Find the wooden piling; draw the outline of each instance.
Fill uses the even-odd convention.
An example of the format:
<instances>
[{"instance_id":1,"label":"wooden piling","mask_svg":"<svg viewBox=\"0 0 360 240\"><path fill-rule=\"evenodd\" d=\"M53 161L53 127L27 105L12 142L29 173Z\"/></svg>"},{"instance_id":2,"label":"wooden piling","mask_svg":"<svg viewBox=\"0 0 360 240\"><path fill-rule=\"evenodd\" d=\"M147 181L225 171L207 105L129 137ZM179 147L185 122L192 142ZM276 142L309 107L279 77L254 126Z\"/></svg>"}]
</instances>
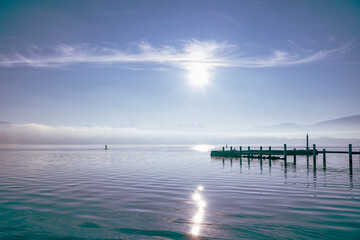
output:
<instances>
[{"instance_id":1,"label":"wooden piling","mask_svg":"<svg viewBox=\"0 0 360 240\"><path fill-rule=\"evenodd\" d=\"M325 170L326 166L326 151L327 150L323 149L323 167Z\"/></svg>"},{"instance_id":2,"label":"wooden piling","mask_svg":"<svg viewBox=\"0 0 360 240\"><path fill-rule=\"evenodd\" d=\"M296 165L296 148L294 148L294 156L293 154L294 158L294 165Z\"/></svg>"},{"instance_id":3,"label":"wooden piling","mask_svg":"<svg viewBox=\"0 0 360 240\"><path fill-rule=\"evenodd\" d=\"M230 151L232 151L232 146L230 146Z\"/></svg>"},{"instance_id":4,"label":"wooden piling","mask_svg":"<svg viewBox=\"0 0 360 240\"><path fill-rule=\"evenodd\" d=\"M284 144L284 161L285 169L287 166L287 146L288 145Z\"/></svg>"},{"instance_id":5,"label":"wooden piling","mask_svg":"<svg viewBox=\"0 0 360 240\"><path fill-rule=\"evenodd\" d=\"M260 146L260 158L262 161L262 146Z\"/></svg>"},{"instance_id":6,"label":"wooden piling","mask_svg":"<svg viewBox=\"0 0 360 240\"><path fill-rule=\"evenodd\" d=\"M271 146L269 146L269 167L271 167Z\"/></svg>"},{"instance_id":7,"label":"wooden piling","mask_svg":"<svg viewBox=\"0 0 360 240\"><path fill-rule=\"evenodd\" d=\"M309 150L309 144L308 133L306 136L306 150Z\"/></svg>"},{"instance_id":8,"label":"wooden piling","mask_svg":"<svg viewBox=\"0 0 360 240\"><path fill-rule=\"evenodd\" d=\"M271 159L271 146L269 146L269 159Z\"/></svg>"},{"instance_id":9,"label":"wooden piling","mask_svg":"<svg viewBox=\"0 0 360 240\"><path fill-rule=\"evenodd\" d=\"M250 146L248 146L248 156L250 156Z\"/></svg>"},{"instance_id":10,"label":"wooden piling","mask_svg":"<svg viewBox=\"0 0 360 240\"><path fill-rule=\"evenodd\" d=\"M242 147L241 145L239 149L240 154L240 158L242 155Z\"/></svg>"},{"instance_id":11,"label":"wooden piling","mask_svg":"<svg viewBox=\"0 0 360 240\"><path fill-rule=\"evenodd\" d=\"M224 148L226 147L222 147L222 150L224 153L225 149Z\"/></svg>"},{"instance_id":12,"label":"wooden piling","mask_svg":"<svg viewBox=\"0 0 360 240\"><path fill-rule=\"evenodd\" d=\"M352 144L349 144L349 166L351 170L352 168Z\"/></svg>"},{"instance_id":13,"label":"wooden piling","mask_svg":"<svg viewBox=\"0 0 360 240\"><path fill-rule=\"evenodd\" d=\"M314 170L316 167L316 144L313 144L313 160Z\"/></svg>"}]
</instances>

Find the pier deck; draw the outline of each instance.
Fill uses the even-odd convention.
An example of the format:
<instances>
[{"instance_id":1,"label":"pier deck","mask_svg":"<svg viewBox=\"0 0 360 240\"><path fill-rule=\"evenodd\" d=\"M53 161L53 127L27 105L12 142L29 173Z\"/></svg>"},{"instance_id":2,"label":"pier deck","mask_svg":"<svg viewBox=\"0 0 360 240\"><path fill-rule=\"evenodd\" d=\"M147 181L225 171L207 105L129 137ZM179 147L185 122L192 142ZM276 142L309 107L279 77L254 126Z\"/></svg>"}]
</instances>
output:
<instances>
[{"instance_id":1,"label":"pier deck","mask_svg":"<svg viewBox=\"0 0 360 240\"><path fill-rule=\"evenodd\" d=\"M285 156L302 155L313 155L313 150L286 150L286 154L283 150L241 150L243 151L237 150L223 150L225 151L219 150L214 150L216 151L211 151L211 156L218 157L235 157L256 156L282 156L287 155ZM316 150L315 149L315 154L318 155L320 151Z\"/></svg>"}]
</instances>

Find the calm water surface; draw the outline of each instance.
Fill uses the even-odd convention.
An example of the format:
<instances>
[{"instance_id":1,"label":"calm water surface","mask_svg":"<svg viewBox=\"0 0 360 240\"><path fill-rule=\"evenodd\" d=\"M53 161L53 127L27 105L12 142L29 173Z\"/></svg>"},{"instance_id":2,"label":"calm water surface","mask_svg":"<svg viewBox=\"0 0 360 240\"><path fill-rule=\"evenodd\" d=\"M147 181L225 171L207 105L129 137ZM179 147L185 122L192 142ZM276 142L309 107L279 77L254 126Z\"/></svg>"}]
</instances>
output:
<instances>
[{"instance_id":1,"label":"calm water surface","mask_svg":"<svg viewBox=\"0 0 360 240\"><path fill-rule=\"evenodd\" d=\"M0 146L0 239L193 239L357 239L360 235L360 185L359 156L354 156L353 171L350 175L347 155L328 155L326 169L323 168L321 156L317 161L316 170L311 157L308 166L305 157L298 157L296 167L289 156L286 169L282 160L274 160L270 166L267 160L212 159L208 151L188 146L110 146L111 150L105 151L99 146ZM199 185L204 186L204 190L196 190Z\"/></svg>"}]
</instances>

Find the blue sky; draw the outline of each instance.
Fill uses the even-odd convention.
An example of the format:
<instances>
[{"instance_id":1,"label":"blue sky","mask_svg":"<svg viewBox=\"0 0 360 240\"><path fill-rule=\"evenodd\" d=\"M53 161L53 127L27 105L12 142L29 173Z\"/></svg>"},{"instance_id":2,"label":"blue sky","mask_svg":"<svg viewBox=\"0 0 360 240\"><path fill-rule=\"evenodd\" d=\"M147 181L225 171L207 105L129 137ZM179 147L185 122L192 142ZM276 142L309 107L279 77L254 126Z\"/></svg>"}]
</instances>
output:
<instances>
[{"instance_id":1,"label":"blue sky","mask_svg":"<svg viewBox=\"0 0 360 240\"><path fill-rule=\"evenodd\" d=\"M238 129L289 122L310 124L327 119L360 114L360 93L360 6L359 1L11 1L1 0L0 5L0 120L20 124L32 123L50 126L81 127L85 126L122 127L132 123L145 128L201 125L214 129Z\"/></svg>"}]
</instances>

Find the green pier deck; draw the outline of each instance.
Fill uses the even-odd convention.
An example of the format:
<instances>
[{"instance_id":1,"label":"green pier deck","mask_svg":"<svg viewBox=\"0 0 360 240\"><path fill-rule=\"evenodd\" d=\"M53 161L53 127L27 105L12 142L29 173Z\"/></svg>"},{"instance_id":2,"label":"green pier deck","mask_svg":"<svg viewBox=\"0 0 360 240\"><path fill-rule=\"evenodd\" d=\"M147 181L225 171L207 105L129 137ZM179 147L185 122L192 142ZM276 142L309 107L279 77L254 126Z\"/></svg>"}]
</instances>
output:
<instances>
[{"instance_id":1,"label":"green pier deck","mask_svg":"<svg viewBox=\"0 0 360 240\"><path fill-rule=\"evenodd\" d=\"M263 156L261 157L265 158L265 156L283 156L304 155L313 155L313 149L309 150L286 150L286 154L283 150L261 150L257 149L259 150L242 150L244 151L236 150L219 150L211 151L211 156L214 157L238 157L236 158L243 157L248 157L246 156L252 157ZM315 150L315 155L318 155L318 150Z\"/></svg>"}]
</instances>

